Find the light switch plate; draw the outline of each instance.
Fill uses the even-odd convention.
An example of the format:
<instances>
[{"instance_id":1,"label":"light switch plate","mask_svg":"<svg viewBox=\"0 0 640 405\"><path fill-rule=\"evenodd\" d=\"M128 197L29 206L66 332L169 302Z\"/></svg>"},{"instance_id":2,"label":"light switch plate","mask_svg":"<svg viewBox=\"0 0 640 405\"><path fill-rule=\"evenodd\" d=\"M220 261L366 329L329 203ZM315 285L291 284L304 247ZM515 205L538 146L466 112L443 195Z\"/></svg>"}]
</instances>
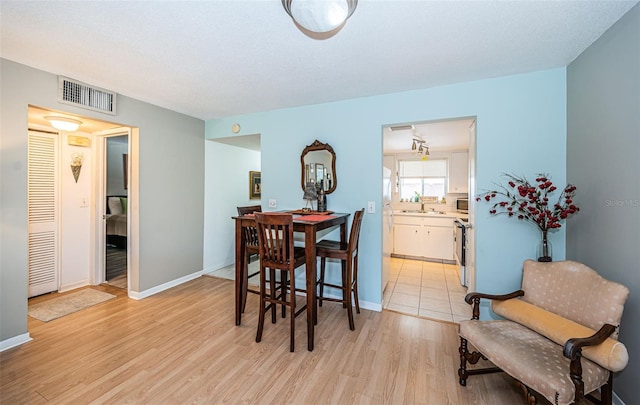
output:
<instances>
[{"instance_id":1,"label":"light switch plate","mask_svg":"<svg viewBox=\"0 0 640 405\"><path fill-rule=\"evenodd\" d=\"M375 202L373 201L369 201L368 203L368 207L367 212L370 213L375 213Z\"/></svg>"},{"instance_id":2,"label":"light switch plate","mask_svg":"<svg viewBox=\"0 0 640 405\"><path fill-rule=\"evenodd\" d=\"M269 208L276 208L277 205L276 200L277 199L269 199L268 204Z\"/></svg>"}]
</instances>

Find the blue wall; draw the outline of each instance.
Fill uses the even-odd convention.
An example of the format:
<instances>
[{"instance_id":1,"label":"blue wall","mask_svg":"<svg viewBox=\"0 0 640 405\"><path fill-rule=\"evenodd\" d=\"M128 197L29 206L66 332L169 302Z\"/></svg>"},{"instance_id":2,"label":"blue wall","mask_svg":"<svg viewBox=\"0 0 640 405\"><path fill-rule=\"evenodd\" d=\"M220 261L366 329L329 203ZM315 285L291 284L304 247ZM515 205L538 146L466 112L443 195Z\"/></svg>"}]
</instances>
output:
<instances>
[{"instance_id":1,"label":"blue wall","mask_svg":"<svg viewBox=\"0 0 640 405\"><path fill-rule=\"evenodd\" d=\"M504 171L531 177L540 172L550 173L555 183L563 187L565 181L566 141L566 72L563 68L420 90L236 116L205 122L206 139L230 136L233 123L239 123L242 129L240 135L260 133L262 145L262 203L266 208L268 199L278 199L278 209L290 209L302 207L304 203L300 186L300 152L316 139L331 144L337 155L337 190L328 196L329 210L350 212L366 206L367 201L376 201L376 207L381 207L382 191L382 127L390 124L472 116L477 116L477 187L479 191L490 188ZM480 204L477 211L476 226L476 290L488 292L505 292L520 288L522 261L534 256L539 233L533 226L503 217L490 217L486 206ZM360 299L374 303L381 303L381 216L379 208L375 214L367 214L364 219L360 244ZM565 254L564 228L551 236L555 259L563 259Z\"/></svg>"}]
</instances>

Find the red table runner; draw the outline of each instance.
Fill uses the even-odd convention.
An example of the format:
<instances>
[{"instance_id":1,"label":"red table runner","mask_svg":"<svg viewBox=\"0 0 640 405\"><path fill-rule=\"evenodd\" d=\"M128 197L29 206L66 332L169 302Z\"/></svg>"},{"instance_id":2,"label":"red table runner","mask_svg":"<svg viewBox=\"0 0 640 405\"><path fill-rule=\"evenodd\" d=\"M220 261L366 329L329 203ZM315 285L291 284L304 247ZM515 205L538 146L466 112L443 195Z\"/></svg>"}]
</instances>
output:
<instances>
[{"instance_id":1,"label":"red table runner","mask_svg":"<svg viewBox=\"0 0 640 405\"><path fill-rule=\"evenodd\" d=\"M330 215L305 215L303 216L298 217L295 219L299 221L320 222L326 220L332 219L337 217Z\"/></svg>"}]
</instances>

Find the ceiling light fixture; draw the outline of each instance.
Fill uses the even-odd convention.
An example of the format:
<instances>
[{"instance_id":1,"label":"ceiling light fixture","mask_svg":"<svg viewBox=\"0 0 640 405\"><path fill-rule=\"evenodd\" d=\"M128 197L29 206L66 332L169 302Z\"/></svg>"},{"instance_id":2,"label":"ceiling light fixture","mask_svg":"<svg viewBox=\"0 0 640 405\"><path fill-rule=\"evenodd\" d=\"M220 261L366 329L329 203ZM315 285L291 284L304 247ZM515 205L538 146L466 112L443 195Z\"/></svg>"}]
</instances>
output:
<instances>
[{"instance_id":1,"label":"ceiling light fixture","mask_svg":"<svg viewBox=\"0 0 640 405\"><path fill-rule=\"evenodd\" d=\"M358 0L282 0L282 4L285 10L298 25L309 31L317 33L326 33L334 30L343 25L355 10Z\"/></svg>"},{"instance_id":2,"label":"ceiling light fixture","mask_svg":"<svg viewBox=\"0 0 640 405\"><path fill-rule=\"evenodd\" d=\"M82 123L81 121L69 118L56 116L47 116L43 117L51 124L51 126L59 130L68 131L76 131Z\"/></svg>"},{"instance_id":3,"label":"ceiling light fixture","mask_svg":"<svg viewBox=\"0 0 640 405\"><path fill-rule=\"evenodd\" d=\"M412 141L412 145L411 149L415 151L417 148L417 152L421 154L423 153L426 156L430 155L429 148L426 144L425 146L426 141L417 139L414 138Z\"/></svg>"}]
</instances>

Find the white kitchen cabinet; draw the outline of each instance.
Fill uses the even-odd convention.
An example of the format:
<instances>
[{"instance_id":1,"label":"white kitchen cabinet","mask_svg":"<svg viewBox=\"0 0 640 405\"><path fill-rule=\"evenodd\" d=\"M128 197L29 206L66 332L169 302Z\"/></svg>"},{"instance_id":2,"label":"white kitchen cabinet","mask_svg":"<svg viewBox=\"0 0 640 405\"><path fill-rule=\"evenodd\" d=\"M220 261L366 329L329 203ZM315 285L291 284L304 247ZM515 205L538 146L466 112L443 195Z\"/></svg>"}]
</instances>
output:
<instances>
[{"instance_id":1,"label":"white kitchen cabinet","mask_svg":"<svg viewBox=\"0 0 640 405\"><path fill-rule=\"evenodd\" d=\"M468 152L452 152L449 164L449 174L448 176L449 184L448 193L468 193L469 170L468 163Z\"/></svg>"},{"instance_id":2,"label":"white kitchen cabinet","mask_svg":"<svg viewBox=\"0 0 640 405\"><path fill-rule=\"evenodd\" d=\"M454 260L454 248L452 238L452 227L438 226L424 226L424 230L426 234L425 243L423 247L423 257L450 260Z\"/></svg>"},{"instance_id":3,"label":"white kitchen cabinet","mask_svg":"<svg viewBox=\"0 0 640 405\"><path fill-rule=\"evenodd\" d=\"M397 215L395 218L394 231L394 248L393 253L397 255L419 257L433 259L441 259L450 261L454 260L454 246L452 238L453 226L454 218L433 218L422 216L401 216Z\"/></svg>"},{"instance_id":4,"label":"white kitchen cabinet","mask_svg":"<svg viewBox=\"0 0 640 405\"><path fill-rule=\"evenodd\" d=\"M422 252L424 248L425 238L423 227L420 225L396 224L394 227L394 253L396 254L410 256L422 256Z\"/></svg>"}]
</instances>

